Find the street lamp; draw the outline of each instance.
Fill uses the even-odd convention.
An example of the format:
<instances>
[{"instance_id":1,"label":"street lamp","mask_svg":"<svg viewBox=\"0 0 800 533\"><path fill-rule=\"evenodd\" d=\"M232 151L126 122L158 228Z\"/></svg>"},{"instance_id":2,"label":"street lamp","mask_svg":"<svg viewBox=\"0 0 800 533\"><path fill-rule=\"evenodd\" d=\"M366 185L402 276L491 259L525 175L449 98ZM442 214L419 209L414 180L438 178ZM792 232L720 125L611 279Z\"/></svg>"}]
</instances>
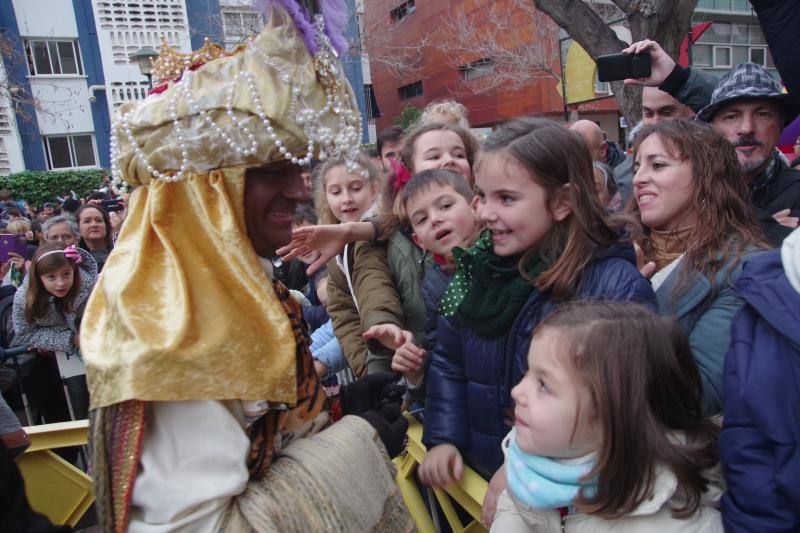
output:
<instances>
[{"instance_id":1,"label":"street lamp","mask_svg":"<svg viewBox=\"0 0 800 533\"><path fill-rule=\"evenodd\" d=\"M130 61L138 65L141 74L147 78L149 86L149 90L153 88L152 81L152 61L160 55L156 51L149 47L144 47L129 56Z\"/></svg>"}]
</instances>

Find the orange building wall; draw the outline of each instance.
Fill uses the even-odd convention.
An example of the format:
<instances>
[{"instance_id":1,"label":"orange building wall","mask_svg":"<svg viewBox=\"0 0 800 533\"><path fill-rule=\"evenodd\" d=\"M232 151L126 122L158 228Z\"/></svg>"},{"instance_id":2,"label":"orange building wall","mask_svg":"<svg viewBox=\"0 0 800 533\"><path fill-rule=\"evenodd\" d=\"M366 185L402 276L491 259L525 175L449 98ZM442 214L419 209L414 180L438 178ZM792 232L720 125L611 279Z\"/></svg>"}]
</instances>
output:
<instances>
[{"instance_id":1,"label":"orange building wall","mask_svg":"<svg viewBox=\"0 0 800 533\"><path fill-rule=\"evenodd\" d=\"M469 93L462 81L463 73L447 63L444 53L433 46L428 46L422 57L419 72L399 79L394 77L386 66L371 58L370 63L373 89L383 116L377 120L377 131L390 126L394 118L408 105L423 109L427 103L437 99L454 98L468 107L470 123L475 127L488 126L516 116L534 114L552 115L556 118L563 117L563 102L555 87L561 82L555 79L537 79L517 90L499 91L486 94ZM476 25L487 24L482 5L487 5L490 0L416 0L416 11L402 20L390 35L392 47L408 47L420 42L423 36L440 27L449 10L454 10L462 6ZM392 9L402 4L402 0L367 0L365 17L367 31L388 27ZM397 88L422 79L423 95L410 99L400 100ZM595 109L604 111L616 109L615 101L597 103ZM513 9L513 2L509 0L496 0L494 4L507 4L509 9ZM558 71L558 57L554 65Z\"/></svg>"}]
</instances>

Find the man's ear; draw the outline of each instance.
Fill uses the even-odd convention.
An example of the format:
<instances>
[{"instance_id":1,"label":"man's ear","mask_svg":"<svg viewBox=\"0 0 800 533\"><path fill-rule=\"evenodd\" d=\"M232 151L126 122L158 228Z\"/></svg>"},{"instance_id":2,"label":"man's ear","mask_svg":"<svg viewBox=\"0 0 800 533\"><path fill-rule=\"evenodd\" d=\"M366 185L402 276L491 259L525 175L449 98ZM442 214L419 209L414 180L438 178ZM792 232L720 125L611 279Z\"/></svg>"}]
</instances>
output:
<instances>
[{"instance_id":1,"label":"man's ear","mask_svg":"<svg viewBox=\"0 0 800 533\"><path fill-rule=\"evenodd\" d=\"M424 251L428 251L424 245L417 235L416 233L412 233L412 240L418 247Z\"/></svg>"},{"instance_id":2,"label":"man's ear","mask_svg":"<svg viewBox=\"0 0 800 533\"><path fill-rule=\"evenodd\" d=\"M571 194L572 184L568 183L561 186L550 199L550 210L555 221L560 222L567 218L572 212L572 203Z\"/></svg>"},{"instance_id":3,"label":"man's ear","mask_svg":"<svg viewBox=\"0 0 800 533\"><path fill-rule=\"evenodd\" d=\"M604 141L601 146L600 153L601 157L605 160L607 155L608 149L609 146L607 141Z\"/></svg>"}]
</instances>

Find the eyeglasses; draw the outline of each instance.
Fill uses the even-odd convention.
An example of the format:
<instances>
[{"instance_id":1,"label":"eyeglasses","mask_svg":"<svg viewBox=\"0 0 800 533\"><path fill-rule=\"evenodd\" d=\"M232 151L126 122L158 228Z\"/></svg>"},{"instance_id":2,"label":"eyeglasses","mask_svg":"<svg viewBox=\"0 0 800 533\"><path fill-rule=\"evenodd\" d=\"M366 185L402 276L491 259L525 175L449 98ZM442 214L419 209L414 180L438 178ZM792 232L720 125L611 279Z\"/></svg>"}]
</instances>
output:
<instances>
[{"instance_id":1,"label":"eyeglasses","mask_svg":"<svg viewBox=\"0 0 800 533\"><path fill-rule=\"evenodd\" d=\"M59 235L47 235L46 240L54 242L65 242L73 240L77 238L74 234L63 234Z\"/></svg>"}]
</instances>

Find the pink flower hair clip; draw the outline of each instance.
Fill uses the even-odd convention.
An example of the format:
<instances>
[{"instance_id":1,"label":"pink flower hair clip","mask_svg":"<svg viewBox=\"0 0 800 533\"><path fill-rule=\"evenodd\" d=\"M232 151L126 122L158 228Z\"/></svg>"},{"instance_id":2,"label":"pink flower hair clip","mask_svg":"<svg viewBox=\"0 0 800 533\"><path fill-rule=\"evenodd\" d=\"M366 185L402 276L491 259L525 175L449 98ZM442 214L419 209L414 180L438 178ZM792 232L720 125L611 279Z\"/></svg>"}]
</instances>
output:
<instances>
[{"instance_id":1,"label":"pink flower hair clip","mask_svg":"<svg viewBox=\"0 0 800 533\"><path fill-rule=\"evenodd\" d=\"M395 192L398 192L404 188L406 184L410 181L413 175L403 163L394 158L390 158L389 161L391 166L394 179L392 184Z\"/></svg>"}]
</instances>

